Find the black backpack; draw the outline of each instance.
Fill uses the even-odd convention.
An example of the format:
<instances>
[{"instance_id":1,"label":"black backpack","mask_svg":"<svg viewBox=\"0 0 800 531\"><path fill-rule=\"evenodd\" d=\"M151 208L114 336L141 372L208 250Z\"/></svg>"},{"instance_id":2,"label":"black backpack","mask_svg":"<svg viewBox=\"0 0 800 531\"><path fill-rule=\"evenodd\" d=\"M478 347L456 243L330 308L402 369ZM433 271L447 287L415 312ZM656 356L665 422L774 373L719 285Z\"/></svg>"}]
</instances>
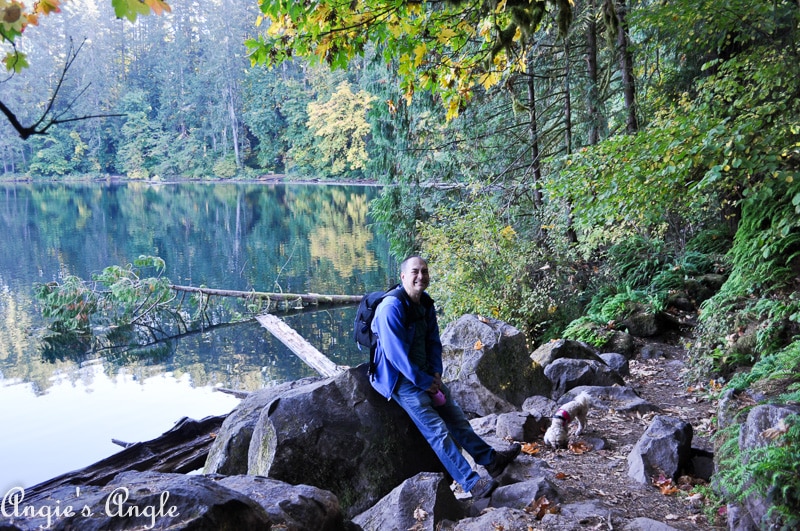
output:
<instances>
[{"instance_id":1,"label":"black backpack","mask_svg":"<svg viewBox=\"0 0 800 531\"><path fill-rule=\"evenodd\" d=\"M375 291L365 294L362 299L357 310L354 322L354 339L360 350L363 346L370 349L368 374L373 375L376 369L375 362L375 353L377 345L377 338L371 329L371 324L378 306L386 296L393 295L403 300L402 286L398 284L394 287L386 291Z\"/></svg>"}]
</instances>

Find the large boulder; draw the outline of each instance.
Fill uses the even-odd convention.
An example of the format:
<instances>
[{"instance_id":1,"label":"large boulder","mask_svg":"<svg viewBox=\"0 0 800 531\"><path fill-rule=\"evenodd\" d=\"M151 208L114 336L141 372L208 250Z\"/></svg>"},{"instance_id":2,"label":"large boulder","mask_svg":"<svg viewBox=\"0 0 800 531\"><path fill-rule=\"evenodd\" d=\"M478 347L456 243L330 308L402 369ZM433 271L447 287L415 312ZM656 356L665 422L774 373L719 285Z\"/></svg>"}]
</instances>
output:
<instances>
[{"instance_id":1,"label":"large boulder","mask_svg":"<svg viewBox=\"0 0 800 531\"><path fill-rule=\"evenodd\" d=\"M665 478L677 479L681 471L688 465L692 455L692 446L693 430L691 425L679 419L658 414L631 451L628 457L629 471L627 475L640 483L650 485L653 478L663 474Z\"/></svg>"},{"instance_id":2,"label":"large boulder","mask_svg":"<svg viewBox=\"0 0 800 531\"><path fill-rule=\"evenodd\" d=\"M227 416L210 448L203 473L210 474L216 473L228 475L246 474L248 469L248 454L253 431L262 411L268 404L294 390L320 380L320 378L307 378L279 384L251 393Z\"/></svg>"},{"instance_id":3,"label":"large boulder","mask_svg":"<svg viewBox=\"0 0 800 531\"><path fill-rule=\"evenodd\" d=\"M593 360L600 363L604 363L592 347L583 342L566 339L558 339L560 340L551 341L540 346L529 357L538 365L545 367L557 359L565 358L572 359ZM543 395L546 393L534 393Z\"/></svg>"},{"instance_id":4,"label":"large boulder","mask_svg":"<svg viewBox=\"0 0 800 531\"><path fill-rule=\"evenodd\" d=\"M543 375L543 366L532 363L528 351L525 337L519 330L503 322L469 314L448 325L442 335L444 370L443 378L455 399L469 417L479 417L494 413L512 412L518 409L528 396L542 394L549 395L550 383Z\"/></svg>"},{"instance_id":5,"label":"large boulder","mask_svg":"<svg viewBox=\"0 0 800 531\"><path fill-rule=\"evenodd\" d=\"M287 392L264 408L254 430L249 451L248 474L266 476L293 484L308 484L333 492L338 498L348 518L362 512L406 479L424 471L438 472L443 470L437 458L408 416L394 401L388 401L373 390L368 380L365 364L343 372L334 378L328 378Z\"/></svg>"},{"instance_id":6,"label":"large boulder","mask_svg":"<svg viewBox=\"0 0 800 531\"><path fill-rule=\"evenodd\" d=\"M740 428L738 442L739 449L741 453L743 465L749 461L749 453L758 448L762 448L777 443L772 438L776 432L780 432L785 429L782 425L784 419L791 415L800 414L800 406L764 404L752 408ZM782 525L779 514L770 514L770 509L774 502L774 498L781 485L772 485L766 492L752 491L745 497L740 516L738 529L781 529Z\"/></svg>"},{"instance_id":7,"label":"large boulder","mask_svg":"<svg viewBox=\"0 0 800 531\"><path fill-rule=\"evenodd\" d=\"M292 485L276 480L259 476L240 475L232 476L208 476L225 487L243 494L263 507L267 513L274 529L293 531L303 531L311 529L322 531L336 531L348 528L343 517L338 499L331 492L307 485Z\"/></svg>"},{"instance_id":8,"label":"large boulder","mask_svg":"<svg viewBox=\"0 0 800 531\"><path fill-rule=\"evenodd\" d=\"M35 509L29 510L30 517L15 519L9 528L0 523L3 529L36 530L41 529L95 531L114 529L155 529L215 531L222 529L270 529L281 522L273 520L263 507L243 494L219 484L205 476L143 472L127 472L118 475L105 486L62 486L48 493L48 497L32 504ZM60 515L54 514L57 506L62 510Z\"/></svg>"},{"instance_id":9,"label":"large boulder","mask_svg":"<svg viewBox=\"0 0 800 531\"><path fill-rule=\"evenodd\" d=\"M592 360L560 358L553 361L545 367L545 375L552 383L552 398L557 399L573 388L581 386L602 386L623 385L624 381L618 372L608 367L605 363Z\"/></svg>"},{"instance_id":10,"label":"large boulder","mask_svg":"<svg viewBox=\"0 0 800 531\"><path fill-rule=\"evenodd\" d=\"M441 521L454 521L464 517L464 510L450 488L450 482L442 473L421 473L405 481L368 510L353 518L353 522L365 531L405 531L411 529L418 531L434 531L440 528Z\"/></svg>"}]
</instances>

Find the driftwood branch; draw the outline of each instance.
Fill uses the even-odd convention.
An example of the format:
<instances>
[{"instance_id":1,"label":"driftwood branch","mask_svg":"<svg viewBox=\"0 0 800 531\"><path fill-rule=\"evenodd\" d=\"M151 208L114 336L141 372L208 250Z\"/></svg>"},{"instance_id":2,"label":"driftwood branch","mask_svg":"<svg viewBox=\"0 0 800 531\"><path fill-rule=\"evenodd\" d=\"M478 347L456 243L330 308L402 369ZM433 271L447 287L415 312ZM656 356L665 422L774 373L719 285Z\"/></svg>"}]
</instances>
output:
<instances>
[{"instance_id":1,"label":"driftwood branch","mask_svg":"<svg viewBox=\"0 0 800 531\"><path fill-rule=\"evenodd\" d=\"M211 444L227 415L205 417L199 421L183 417L174 427L155 439L132 444L119 452L85 468L61 475L27 489L25 493L25 503L32 503L40 499L45 499L50 491L63 486L80 485L104 486L118 474L127 471L150 471L180 473L188 473L204 466Z\"/></svg>"},{"instance_id":2,"label":"driftwood branch","mask_svg":"<svg viewBox=\"0 0 800 531\"><path fill-rule=\"evenodd\" d=\"M199 293L210 296L233 297L248 299L257 299L266 300L274 302L300 302L304 305L348 305L360 303L363 295L338 295L307 293L303 294L228 290L176 285L171 285L170 288L175 291L194 293Z\"/></svg>"}]
</instances>

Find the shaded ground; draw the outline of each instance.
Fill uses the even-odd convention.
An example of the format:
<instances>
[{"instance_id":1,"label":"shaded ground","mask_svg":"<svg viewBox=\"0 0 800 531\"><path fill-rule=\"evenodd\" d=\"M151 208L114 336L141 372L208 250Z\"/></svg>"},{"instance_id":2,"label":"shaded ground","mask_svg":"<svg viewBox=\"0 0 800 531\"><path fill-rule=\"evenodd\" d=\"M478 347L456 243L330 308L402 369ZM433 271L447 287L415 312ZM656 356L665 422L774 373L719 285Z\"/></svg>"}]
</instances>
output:
<instances>
[{"instance_id":1,"label":"shaded ground","mask_svg":"<svg viewBox=\"0 0 800 531\"><path fill-rule=\"evenodd\" d=\"M684 337L674 336L639 344L637 351L646 345L653 352L662 354L653 359L643 360L638 357L630 362L630 375L625 377L627 385L635 389L641 397L661 408L662 412L634 416L596 409L589 410L588 426L578 441L590 444L598 439L605 443L605 447L580 453L569 450L555 450L540 448L536 456L548 462L556 474L556 485L562 496L562 504L595 499L614 509L608 517L584 522L586 529L620 529L622 523L634 518L644 517L659 521L681 530L710 529L726 529L726 522L702 495L690 496L693 485L706 483L690 476L682 477L677 484L665 483L663 489L657 486L644 486L628 477L627 456L656 414L668 415L689 422L695 428L692 447L712 451L711 435L712 417L716 415L716 405L707 398L707 389L688 387L684 382L686 352L683 345ZM572 435L571 442L577 441Z\"/></svg>"}]
</instances>

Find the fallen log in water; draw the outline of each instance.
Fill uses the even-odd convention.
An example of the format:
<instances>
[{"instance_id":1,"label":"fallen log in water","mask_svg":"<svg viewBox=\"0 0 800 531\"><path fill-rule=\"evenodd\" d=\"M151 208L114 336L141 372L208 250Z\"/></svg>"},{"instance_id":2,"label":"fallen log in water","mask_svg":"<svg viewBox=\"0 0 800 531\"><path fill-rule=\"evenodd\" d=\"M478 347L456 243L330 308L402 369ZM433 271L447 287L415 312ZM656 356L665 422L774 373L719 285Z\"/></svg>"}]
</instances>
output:
<instances>
[{"instance_id":1,"label":"fallen log in water","mask_svg":"<svg viewBox=\"0 0 800 531\"><path fill-rule=\"evenodd\" d=\"M175 291L194 293L199 293L210 296L233 297L266 300L271 302L294 303L300 302L304 305L348 305L360 303L363 295L338 295L309 293L303 294L228 290L177 285L171 285L170 288Z\"/></svg>"},{"instance_id":2,"label":"fallen log in water","mask_svg":"<svg viewBox=\"0 0 800 531\"><path fill-rule=\"evenodd\" d=\"M324 377L331 377L343 372L344 368L337 365L318 350L278 317L271 314L263 314L256 317L256 319L262 326L268 330L310 367Z\"/></svg>"},{"instance_id":3,"label":"fallen log in water","mask_svg":"<svg viewBox=\"0 0 800 531\"><path fill-rule=\"evenodd\" d=\"M25 489L25 502L29 503L45 498L51 490L65 486L104 486L118 474L127 471L148 471L182 473L188 473L203 467L212 442L227 415L205 417L198 421L185 417L177 422L175 426L157 438L144 442L134 443L121 451L85 468L70 472Z\"/></svg>"}]
</instances>

